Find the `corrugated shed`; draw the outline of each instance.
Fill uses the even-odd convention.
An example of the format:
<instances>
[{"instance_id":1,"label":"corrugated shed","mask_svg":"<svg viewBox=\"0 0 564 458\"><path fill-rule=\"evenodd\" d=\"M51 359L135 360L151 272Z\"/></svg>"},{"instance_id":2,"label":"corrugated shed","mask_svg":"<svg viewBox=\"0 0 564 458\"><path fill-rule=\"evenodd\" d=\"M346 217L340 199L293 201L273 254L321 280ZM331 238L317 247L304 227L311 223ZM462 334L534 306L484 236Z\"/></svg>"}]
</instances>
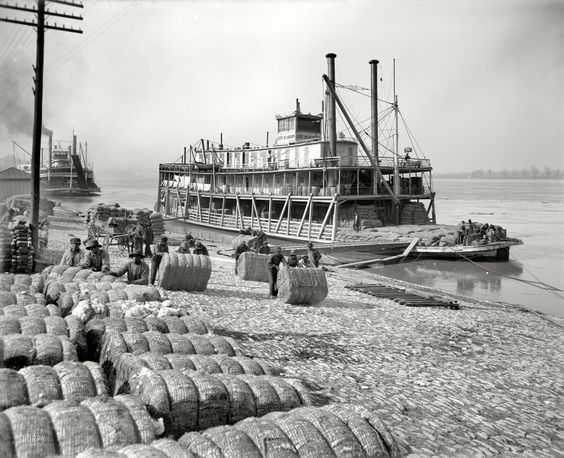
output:
<instances>
[{"instance_id":1,"label":"corrugated shed","mask_svg":"<svg viewBox=\"0 0 564 458\"><path fill-rule=\"evenodd\" d=\"M22 194L31 194L31 174L11 166L10 168L0 171L0 202L4 201L10 196Z\"/></svg>"}]
</instances>

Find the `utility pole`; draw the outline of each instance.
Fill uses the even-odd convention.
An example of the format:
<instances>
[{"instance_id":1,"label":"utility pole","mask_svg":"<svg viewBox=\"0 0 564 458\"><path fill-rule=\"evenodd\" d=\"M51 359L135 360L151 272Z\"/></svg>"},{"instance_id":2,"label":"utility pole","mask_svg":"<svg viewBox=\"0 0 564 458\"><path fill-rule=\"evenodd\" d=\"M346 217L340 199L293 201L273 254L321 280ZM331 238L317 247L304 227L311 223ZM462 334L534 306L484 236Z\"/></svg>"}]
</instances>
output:
<instances>
[{"instance_id":1,"label":"utility pole","mask_svg":"<svg viewBox=\"0 0 564 458\"><path fill-rule=\"evenodd\" d=\"M82 34L82 30L71 27L61 26L47 22L50 16L78 20L83 20L82 16L64 12L60 12L46 9L46 0L37 0L37 5L33 7L23 5L4 3L0 3L0 8L36 14L36 20L21 19L16 17L11 18L5 17L0 17L0 21L36 27L37 33L36 64L34 68L35 75L33 79L35 84L34 91L34 116L32 150L32 198L31 202L32 216L32 244L36 254L38 250L38 231L40 196L40 172L42 121L43 83L44 47L45 29L49 29ZM48 2L73 7L83 8L83 4L64 0L48 0Z\"/></svg>"}]
</instances>

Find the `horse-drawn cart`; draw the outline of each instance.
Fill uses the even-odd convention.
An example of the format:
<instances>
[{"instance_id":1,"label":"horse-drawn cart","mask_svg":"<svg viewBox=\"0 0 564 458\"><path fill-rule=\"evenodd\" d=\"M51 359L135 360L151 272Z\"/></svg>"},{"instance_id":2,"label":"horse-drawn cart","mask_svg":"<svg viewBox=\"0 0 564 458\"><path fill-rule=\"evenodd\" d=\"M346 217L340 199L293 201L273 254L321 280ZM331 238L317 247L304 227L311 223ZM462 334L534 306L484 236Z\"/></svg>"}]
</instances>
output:
<instances>
[{"instance_id":1,"label":"horse-drawn cart","mask_svg":"<svg viewBox=\"0 0 564 458\"><path fill-rule=\"evenodd\" d=\"M112 217L105 221L97 219L91 220L88 224L88 237L98 239L96 240L103 239L102 245L107 248L109 245L117 246L120 251L131 253L134 249L134 235L136 227L136 224L131 222L126 218L118 218Z\"/></svg>"}]
</instances>

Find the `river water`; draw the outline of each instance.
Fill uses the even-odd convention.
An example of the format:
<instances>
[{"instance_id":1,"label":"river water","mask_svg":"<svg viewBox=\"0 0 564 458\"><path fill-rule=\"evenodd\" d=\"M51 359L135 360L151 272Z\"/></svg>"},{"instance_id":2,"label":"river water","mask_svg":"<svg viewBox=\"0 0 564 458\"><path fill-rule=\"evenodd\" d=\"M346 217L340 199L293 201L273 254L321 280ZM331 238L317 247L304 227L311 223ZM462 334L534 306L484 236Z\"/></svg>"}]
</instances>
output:
<instances>
[{"instance_id":1,"label":"river water","mask_svg":"<svg viewBox=\"0 0 564 458\"><path fill-rule=\"evenodd\" d=\"M434 178L438 223L453 224L469 218L475 221L492 223L506 228L509 236L524 240L524 245L511 248L510 262L471 263L464 261L449 261L421 260L394 265L375 267L371 270L381 275L472 297L520 305L555 316L564 316L564 180L535 180L507 179L474 180ZM95 203L102 202L111 203L118 202L121 206L129 208L153 208L157 195L157 170L144 172L109 171L97 174L97 182L102 188L101 196L85 198L75 198L63 201L63 205L84 211ZM549 290L547 284L563 291Z\"/></svg>"}]
</instances>

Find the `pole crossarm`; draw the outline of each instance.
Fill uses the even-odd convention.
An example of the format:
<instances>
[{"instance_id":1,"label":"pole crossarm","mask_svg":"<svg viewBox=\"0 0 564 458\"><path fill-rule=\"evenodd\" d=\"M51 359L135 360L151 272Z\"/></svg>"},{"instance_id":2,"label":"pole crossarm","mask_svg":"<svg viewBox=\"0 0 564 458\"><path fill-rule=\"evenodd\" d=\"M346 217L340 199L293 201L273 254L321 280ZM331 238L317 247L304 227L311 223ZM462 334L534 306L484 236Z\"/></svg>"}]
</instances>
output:
<instances>
[{"instance_id":1,"label":"pole crossarm","mask_svg":"<svg viewBox=\"0 0 564 458\"><path fill-rule=\"evenodd\" d=\"M70 1L60 0L48 0L48 3L55 3L59 4L73 7L84 8L84 6L82 3L78 3Z\"/></svg>"},{"instance_id":2,"label":"pole crossarm","mask_svg":"<svg viewBox=\"0 0 564 458\"><path fill-rule=\"evenodd\" d=\"M27 25L35 27L37 27L38 24L35 22L28 21L16 19L14 18L2 17L4 18L0 18L0 22L8 22L18 24Z\"/></svg>"},{"instance_id":3,"label":"pole crossarm","mask_svg":"<svg viewBox=\"0 0 564 458\"><path fill-rule=\"evenodd\" d=\"M333 97L337 103L343 115L346 119L348 123L365 153L369 159L372 165L375 169L384 186L388 192L392 197L396 203L399 203L399 200L386 181L377 164L367 148L358 131L352 122L347 112L340 99L337 95L327 75L323 75L323 79L325 82Z\"/></svg>"},{"instance_id":4,"label":"pole crossarm","mask_svg":"<svg viewBox=\"0 0 564 458\"><path fill-rule=\"evenodd\" d=\"M67 27L64 25L60 26L54 25L50 25L46 23L45 25L45 29L48 29L62 31L82 34L84 32L80 29L76 29L72 27Z\"/></svg>"},{"instance_id":5,"label":"pole crossarm","mask_svg":"<svg viewBox=\"0 0 564 458\"><path fill-rule=\"evenodd\" d=\"M25 6L21 6L17 4L12 5L8 3L4 4L0 4L0 8L12 9L15 10L29 12L37 13L39 11L35 8L33 8Z\"/></svg>"},{"instance_id":6,"label":"pole crossarm","mask_svg":"<svg viewBox=\"0 0 564 458\"><path fill-rule=\"evenodd\" d=\"M44 13L48 16L53 16L65 18L80 20L83 20L83 17L79 15L76 15L72 13L67 13L55 11L51 12L52 11L47 11Z\"/></svg>"}]
</instances>

